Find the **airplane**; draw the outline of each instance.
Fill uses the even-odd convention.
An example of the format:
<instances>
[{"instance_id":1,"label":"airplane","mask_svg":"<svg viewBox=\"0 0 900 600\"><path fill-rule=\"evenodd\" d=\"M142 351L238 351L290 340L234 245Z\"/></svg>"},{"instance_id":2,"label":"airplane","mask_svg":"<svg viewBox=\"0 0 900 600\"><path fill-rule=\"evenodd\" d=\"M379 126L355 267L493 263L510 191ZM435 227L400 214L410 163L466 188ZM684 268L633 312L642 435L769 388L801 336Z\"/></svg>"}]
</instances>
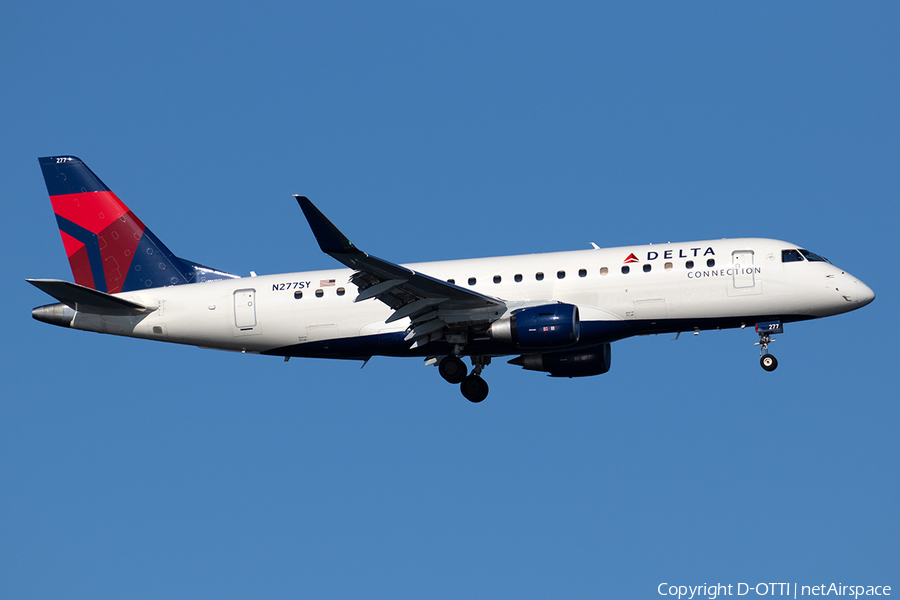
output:
<instances>
[{"instance_id":1,"label":"airplane","mask_svg":"<svg viewBox=\"0 0 900 600\"><path fill-rule=\"evenodd\" d=\"M399 265L373 256L357 248L306 196L295 197L322 251L346 267L307 272L242 277L175 256L80 159L71 155L38 158L75 282L51 279L25 280L59 301L32 309L33 318L46 323L81 330L253 354L369 361L372 356L420 357L473 403L484 401L490 389L481 374L494 358L514 356L508 363L555 377L584 377L607 373L611 366L611 343L631 336L753 327L757 335L761 368L771 372L779 365L768 346L788 323L847 313L871 303L876 295L865 283L800 245L772 239L742 238L608 248L496 257ZM462 358L471 359L471 373Z\"/></svg>"}]
</instances>

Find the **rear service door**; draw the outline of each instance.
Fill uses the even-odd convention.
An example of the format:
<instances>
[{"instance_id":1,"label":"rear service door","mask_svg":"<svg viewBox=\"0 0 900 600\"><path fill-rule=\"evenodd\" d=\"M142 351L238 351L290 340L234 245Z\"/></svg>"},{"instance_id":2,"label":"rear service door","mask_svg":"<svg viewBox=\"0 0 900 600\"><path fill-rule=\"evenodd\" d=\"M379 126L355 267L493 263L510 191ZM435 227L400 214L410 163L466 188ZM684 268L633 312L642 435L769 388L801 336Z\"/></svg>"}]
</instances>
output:
<instances>
[{"instance_id":1,"label":"rear service door","mask_svg":"<svg viewBox=\"0 0 900 600\"><path fill-rule=\"evenodd\" d=\"M242 289L234 292L234 304L235 326L242 331L251 331L256 325L256 309L255 302L256 296L255 289Z\"/></svg>"}]
</instances>

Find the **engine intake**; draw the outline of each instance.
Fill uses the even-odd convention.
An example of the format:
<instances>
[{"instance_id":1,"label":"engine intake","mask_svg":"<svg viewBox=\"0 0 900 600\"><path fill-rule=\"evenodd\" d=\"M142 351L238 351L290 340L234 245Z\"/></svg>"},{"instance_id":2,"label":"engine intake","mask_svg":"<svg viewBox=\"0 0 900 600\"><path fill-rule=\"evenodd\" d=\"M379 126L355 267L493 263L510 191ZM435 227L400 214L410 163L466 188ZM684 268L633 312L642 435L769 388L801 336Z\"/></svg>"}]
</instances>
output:
<instances>
[{"instance_id":1,"label":"engine intake","mask_svg":"<svg viewBox=\"0 0 900 600\"><path fill-rule=\"evenodd\" d=\"M521 366L527 370L547 372L553 377L579 377L599 375L609 371L611 364L611 348L609 343L604 345L586 350L543 354L526 354L510 360L509 364Z\"/></svg>"},{"instance_id":2,"label":"engine intake","mask_svg":"<svg viewBox=\"0 0 900 600\"><path fill-rule=\"evenodd\" d=\"M491 337L497 340L512 343L522 348L533 348L538 349L568 346L577 343L580 337L580 320L577 306L563 303L521 309L509 317L501 319L493 323L489 330Z\"/></svg>"}]
</instances>

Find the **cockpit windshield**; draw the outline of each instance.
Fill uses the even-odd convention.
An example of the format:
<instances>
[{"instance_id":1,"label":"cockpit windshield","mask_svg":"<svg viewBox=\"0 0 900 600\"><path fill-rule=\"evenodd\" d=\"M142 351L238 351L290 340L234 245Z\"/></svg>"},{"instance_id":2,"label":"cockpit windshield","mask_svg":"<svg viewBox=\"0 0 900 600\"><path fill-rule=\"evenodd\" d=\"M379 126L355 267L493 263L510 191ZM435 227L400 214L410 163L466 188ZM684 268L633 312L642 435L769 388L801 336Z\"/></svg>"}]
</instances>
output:
<instances>
[{"instance_id":1,"label":"cockpit windshield","mask_svg":"<svg viewBox=\"0 0 900 600\"><path fill-rule=\"evenodd\" d=\"M808 261L813 262L822 262L831 263L827 259L809 251L804 249L799 249L799 251Z\"/></svg>"},{"instance_id":2,"label":"cockpit windshield","mask_svg":"<svg viewBox=\"0 0 900 600\"><path fill-rule=\"evenodd\" d=\"M782 262L803 262L804 260L812 262L825 262L831 264L827 259L809 251L804 249L786 249L782 251Z\"/></svg>"}]
</instances>

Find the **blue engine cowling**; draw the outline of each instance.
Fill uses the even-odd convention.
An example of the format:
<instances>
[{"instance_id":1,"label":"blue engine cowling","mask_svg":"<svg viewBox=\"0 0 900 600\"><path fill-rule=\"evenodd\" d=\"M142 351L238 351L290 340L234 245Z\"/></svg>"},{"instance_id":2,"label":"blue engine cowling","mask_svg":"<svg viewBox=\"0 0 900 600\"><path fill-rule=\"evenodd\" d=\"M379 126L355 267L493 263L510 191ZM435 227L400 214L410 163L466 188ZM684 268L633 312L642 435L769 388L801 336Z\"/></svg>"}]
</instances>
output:
<instances>
[{"instance_id":1,"label":"blue engine cowling","mask_svg":"<svg viewBox=\"0 0 900 600\"><path fill-rule=\"evenodd\" d=\"M563 303L559 303L522 309L508 317L494 322L490 328L490 334L495 339L512 343L522 348L542 349L568 346L577 343L580 337L580 320L577 306Z\"/></svg>"},{"instance_id":2,"label":"blue engine cowling","mask_svg":"<svg viewBox=\"0 0 900 600\"><path fill-rule=\"evenodd\" d=\"M527 370L547 372L553 377L583 377L603 374L609 371L611 364L611 348L609 343L598 347L577 351L542 354L526 354L513 359L508 362L522 367Z\"/></svg>"}]
</instances>

